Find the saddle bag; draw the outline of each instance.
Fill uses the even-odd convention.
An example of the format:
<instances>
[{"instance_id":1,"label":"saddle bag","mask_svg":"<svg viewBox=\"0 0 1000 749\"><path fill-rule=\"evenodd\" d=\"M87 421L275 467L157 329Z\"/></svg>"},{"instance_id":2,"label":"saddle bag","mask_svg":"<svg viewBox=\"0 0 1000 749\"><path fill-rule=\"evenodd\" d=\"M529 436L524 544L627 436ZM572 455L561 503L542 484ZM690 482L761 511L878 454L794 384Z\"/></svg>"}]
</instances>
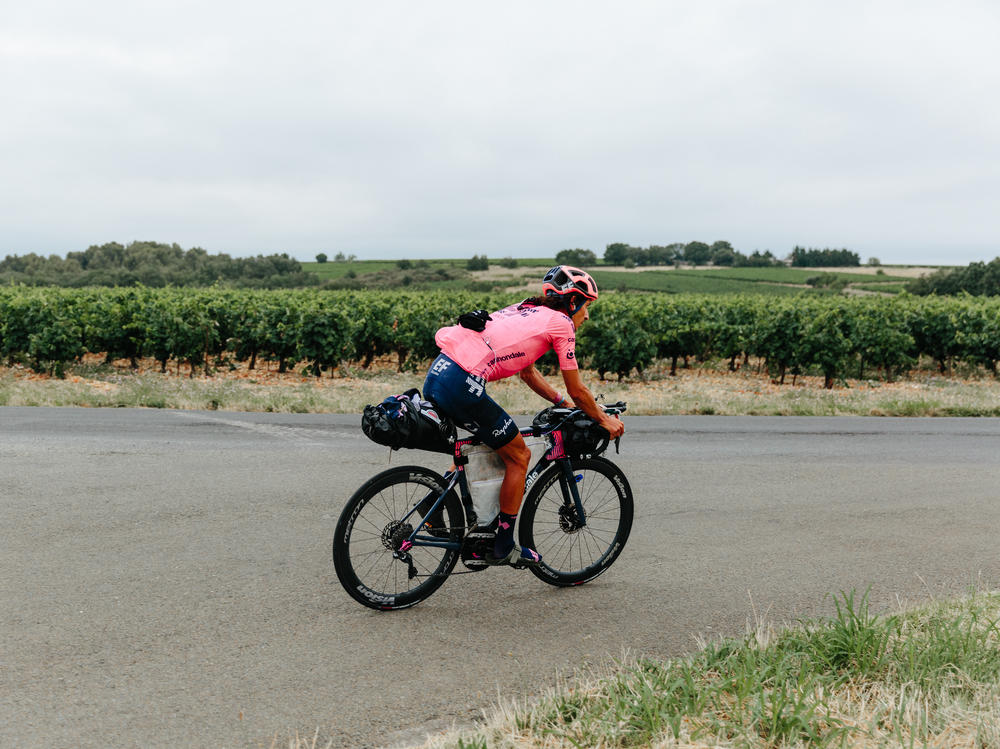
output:
<instances>
[{"instance_id":1,"label":"saddle bag","mask_svg":"<svg viewBox=\"0 0 1000 749\"><path fill-rule=\"evenodd\" d=\"M453 453L456 436L456 428L452 421L438 412L435 406L421 397L418 389L414 388L401 394L388 397L379 404L365 406L362 416L362 429L365 435L373 441L397 451L401 448L420 449L434 452Z\"/></svg>"}]
</instances>

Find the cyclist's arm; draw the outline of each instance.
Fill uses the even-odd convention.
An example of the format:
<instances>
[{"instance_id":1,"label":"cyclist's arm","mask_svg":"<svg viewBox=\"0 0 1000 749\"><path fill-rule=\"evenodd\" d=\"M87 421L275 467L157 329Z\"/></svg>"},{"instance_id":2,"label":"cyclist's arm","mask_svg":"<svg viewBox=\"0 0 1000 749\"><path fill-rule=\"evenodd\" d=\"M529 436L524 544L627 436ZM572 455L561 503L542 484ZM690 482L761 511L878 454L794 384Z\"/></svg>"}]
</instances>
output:
<instances>
[{"instance_id":1,"label":"cyclist's arm","mask_svg":"<svg viewBox=\"0 0 1000 749\"><path fill-rule=\"evenodd\" d=\"M583 383L578 369L560 370L570 396L575 405L594 419L614 438L621 436L624 431L624 426L619 419L609 416L597 404L589 390Z\"/></svg>"},{"instance_id":2,"label":"cyclist's arm","mask_svg":"<svg viewBox=\"0 0 1000 749\"><path fill-rule=\"evenodd\" d=\"M519 371L518 375L525 384L533 391L544 399L554 403L561 398L561 394L552 387L547 382L533 365L530 365Z\"/></svg>"}]
</instances>

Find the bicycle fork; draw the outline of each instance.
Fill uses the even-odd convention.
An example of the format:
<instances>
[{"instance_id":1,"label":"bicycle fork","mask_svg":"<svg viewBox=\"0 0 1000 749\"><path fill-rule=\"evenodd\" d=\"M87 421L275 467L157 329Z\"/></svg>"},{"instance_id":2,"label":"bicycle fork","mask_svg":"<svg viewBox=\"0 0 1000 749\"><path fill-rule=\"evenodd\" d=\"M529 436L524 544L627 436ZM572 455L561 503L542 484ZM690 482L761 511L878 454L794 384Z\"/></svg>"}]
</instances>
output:
<instances>
[{"instance_id":1,"label":"bicycle fork","mask_svg":"<svg viewBox=\"0 0 1000 749\"><path fill-rule=\"evenodd\" d=\"M560 482L563 491L564 507L568 509L570 505L569 501L571 498L576 512L576 517L573 523L576 529L586 527L586 518L582 501L577 484L582 479L582 475L578 477L574 475L571 465L569 460L560 460L561 473L560 478Z\"/></svg>"}]
</instances>

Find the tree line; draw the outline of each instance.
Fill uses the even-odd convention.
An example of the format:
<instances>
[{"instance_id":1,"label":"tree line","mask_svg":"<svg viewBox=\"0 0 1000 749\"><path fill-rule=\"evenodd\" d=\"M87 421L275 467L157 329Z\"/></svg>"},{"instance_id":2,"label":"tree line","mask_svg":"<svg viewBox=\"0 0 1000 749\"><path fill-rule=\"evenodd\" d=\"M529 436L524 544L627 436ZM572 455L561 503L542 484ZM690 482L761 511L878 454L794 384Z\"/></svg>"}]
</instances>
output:
<instances>
[{"instance_id":1,"label":"tree line","mask_svg":"<svg viewBox=\"0 0 1000 749\"><path fill-rule=\"evenodd\" d=\"M978 296L1000 296L1000 256L988 263L974 262L964 268L946 269L939 270L932 274L913 280L907 284L907 290L917 295L952 295L965 293Z\"/></svg>"},{"instance_id":2,"label":"tree line","mask_svg":"<svg viewBox=\"0 0 1000 749\"><path fill-rule=\"evenodd\" d=\"M783 264L769 251L762 252L756 251L750 255L746 255L734 249L729 241L719 240L709 244L699 241L639 247L620 242L607 244L603 257L605 264L622 265L626 267L667 265L679 263L687 263L695 265L708 265L746 267L766 267Z\"/></svg>"},{"instance_id":3,"label":"tree line","mask_svg":"<svg viewBox=\"0 0 1000 749\"><path fill-rule=\"evenodd\" d=\"M437 354L433 333L471 308L495 309L519 300L515 295L491 293L294 291L277 290L102 288L72 289L0 287L0 357L57 375L86 352L105 354L108 361L152 356L166 370L168 362L187 363L190 374L235 360L258 366L261 361L275 362L281 372L298 366L312 375L334 374L343 361L367 367L379 356L391 355L401 370L422 368ZM839 378L877 376L892 381L927 356L944 372L958 361L996 373L1000 354L1000 299L921 297L808 297L774 298L649 294L608 294L591 309L591 321L580 330L578 353L584 366L621 378L645 371L657 361L669 362L672 375L683 361L726 360L732 370L754 358L779 382L802 373L819 373L830 388Z\"/></svg>"},{"instance_id":4,"label":"tree line","mask_svg":"<svg viewBox=\"0 0 1000 749\"><path fill-rule=\"evenodd\" d=\"M721 267L769 267L789 264L796 267L839 267L860 265L860 258L858 254L845 249L823 249L794 247L786 262L778 258L769 250L762 252L756 250L749 255L736 250L729 241L719 240L710 244L700 241L641 247L619 242L607 244L603 257L604 264L632 267L672 265L682 263L696 265L713 265ZM597 264L597 256L592 250L576 248L561 250L556 257L557 262L585 267Z\"/></svg>"},{"instance_id":5,"label":"tree line","mask_svg":"<svg viewBox=\"0 0 1000 749\"><path fill-rule=\"evenodd\" d=\"M851 267L860 265L860 256L856 253L846 249L818 249L795 246L790 256L790 265L794 267Z\"/></svg>"},{"instance_id":6,"label":"tree line","mask_svg":"<svg viewBox=\"0 0 1000 749\"><path fill-rule=\"evenodd\" d=\"M209 254L204 248L194 247L184 251L179 245L147 241L136 241L126 245L115 242L89 246L85 251L69 252L65 258L55 255L46 257L33 253L21 256L8 254L0 263L0 284L23 284L31 286L59 286L71 288L89 286L144 286L157 288L168 286L208 286L214 284L258 288L290 288L316 285L320 282L316 275L303 271L301 263L285 254L259 255L247 258L234 258L225 253Z\"/></svg>"}]
</instances>

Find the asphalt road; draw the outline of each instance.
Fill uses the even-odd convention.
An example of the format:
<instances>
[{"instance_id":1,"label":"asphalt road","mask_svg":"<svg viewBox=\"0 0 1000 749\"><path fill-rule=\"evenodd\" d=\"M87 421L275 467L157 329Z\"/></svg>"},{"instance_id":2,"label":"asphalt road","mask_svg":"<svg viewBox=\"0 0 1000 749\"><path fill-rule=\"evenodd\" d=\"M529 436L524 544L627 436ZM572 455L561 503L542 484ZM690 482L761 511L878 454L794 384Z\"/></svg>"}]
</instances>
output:
<instances>
[{"instance_id":1,"label":"asphalt road","mask_svg":"<svg viewBox=\"0 0 1000 749\"><path fill-rule=\"evenodd\" d=\"M962 593L972 586L994 587L1000 575L1000 420L819 418L629 417L619 460L633 484L638 512L629 545L614 567L600 579L576 589L553 589L524 572L503 569L451 578L431 599L408 611L380 614L357 605L339 587L330 560L331 532L344 501L363 480L390 464L389 453L364 439L355 416L238 414L166 411L0 408L0 625L0 746L189 746L285 746L295 733L333 738L338 745L383 745L419 737L428 730L472 720L497 699L541 692L580 665L605 663L626 651L664 657L693 649L698 635L741 634L755 611L779 622L831 612L830 592L870 587L876 607ZM420 462L443 470L442 455L395 453L391 463Z\"/></svg>"}]
</instances>

